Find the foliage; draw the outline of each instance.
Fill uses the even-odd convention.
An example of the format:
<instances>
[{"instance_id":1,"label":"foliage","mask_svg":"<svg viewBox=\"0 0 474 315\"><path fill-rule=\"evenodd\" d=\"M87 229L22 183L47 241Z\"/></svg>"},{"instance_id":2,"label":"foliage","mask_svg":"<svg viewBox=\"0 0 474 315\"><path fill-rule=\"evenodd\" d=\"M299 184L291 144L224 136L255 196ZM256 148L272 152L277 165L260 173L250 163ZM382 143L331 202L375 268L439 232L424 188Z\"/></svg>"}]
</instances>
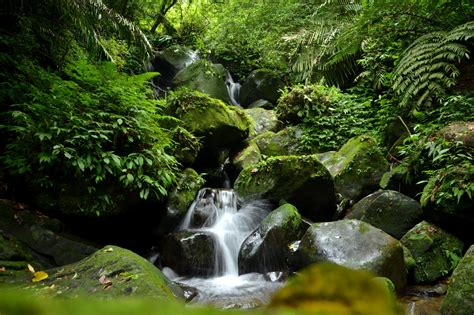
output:
<instances>
[{"instance_id":1,"label":"foliage","mask_svg":"<svg viewBox=\"0 0 474 315\"><path fill-rule=\"evenodd\" d=\"M470 49L459 42L466 41L474 37L474 22L469 22L459 26L448 32L444 31L440 31L429 33L420 37L411 44L403 54L403 56L396 68L394 74L394 79L392 87L402 98L402 105L405 105L416 98L418 106L431 104L435 99L439 99L446 94L446 89L454 85L460 72L455 63L460 62L462 58L469 58Z\"/></svg>"},{"instance_id":2,"label":"foliage","mask_svg":"<svg viewBox=\"0 0 474 315\"><path fill-rule=\"evenodd\" d=\"M353 95L343 93L335 87L326 87L322 85L310 85L306 86L298 85L290 89L284 90L277 107L277 112L279 119L296 122L302 122L304 133L301 144L304 149L309 150L316 148L320 151L336 150L352 137L363 134L371 134L380 140L385 122L391 116L385 111L381 111L369 98L357 98Z\"/></svg>"},{"instance_id":3,"label":"foliage","mask_svg":"<svg viewBox=\"0 0 474 315\"><path fill-rule=\"evenodd\" d=\"M162 117L156 112L156 102L148 98L146 83L157 73L149 73L131 77L117 72L113 64L106 62L95 65L81 57L66 66L64 79L31 63L16 80L20 82L27 80L29 84L16 86L22 88L23 96L15 98L9 111L3 114L3 130L7 132L8 138L5 152L1 159L3 166L11 176L27 178L30 185L40 187L44 194L60 194L64 184L83 188L81 194L93 196L87 208L62 210L76 212L80 211L100 214L114 209L117 205L110 186L125 192L139 193L141 198L146 199L151 195L159 199L166 195L175 178L176 160L165 151L171 144L168 134L157 124Z\"/></svg>"}]
</instances>

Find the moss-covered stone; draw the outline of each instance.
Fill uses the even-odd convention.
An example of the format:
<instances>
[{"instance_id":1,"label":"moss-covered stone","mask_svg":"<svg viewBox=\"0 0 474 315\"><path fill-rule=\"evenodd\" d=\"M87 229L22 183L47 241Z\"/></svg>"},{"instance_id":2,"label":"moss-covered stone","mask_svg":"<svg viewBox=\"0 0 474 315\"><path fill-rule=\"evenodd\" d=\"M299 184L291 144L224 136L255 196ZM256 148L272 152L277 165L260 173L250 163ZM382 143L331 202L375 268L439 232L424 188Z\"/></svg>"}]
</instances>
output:
<instances>
[{"instance_id":1,"label":"moss-covered stone","mask_svg":"<svg viewBox=\"0 0 474 315\"><path fill-rule=\"evenodd\" d=\"M290 204L284 204L270 213L260 224L256 230L246 238L241 247L239 254L239 273L259 272L262 273L273 271L281 271L287 269L286 259L288 255L287 245L299 238L302 231L301 221L301 217L297 209Z\"/></svg>"},{"instance_id":2,"label":"moss-covered stone","mask_svg":"<svg viewBox=\"0 0 474 315\"><path fill-rule=\"evenodd\" d=\"M474 147L474 121L460 121L458 122L454 122L450 124L441 130L438 134L446 139L446 140L456 142L462 142L466 146L470 147Z\"/></svg>"},{"instance_id":3,"label":"moss-covered stone","mask_svg":"<svg viewBox=\"0 0 474 315\"><path fill-rule=\"evenodd\" d=\"M350 212L345 217L349 219L357 219L368 223L399 239L410 229L420 221L422 215L422 211L418 202L396 191L386 190L374 193L364 198L355 204Z\"/></svg>"},{"instance_id":4,"label":"moss-covered stone","mask_svg":"<svg viewBox=\"0 0 474 315\"><path fill-rule=\"evenodd\" d=\"M182 173L174 190L170 194L166 207L166 213L161 219L159 230L162 233L167 233L174 230L185 215L195 198L198 192L202 187L206 181L194 170L187 167Z\"/></svg>"},{"instance_id":5,"label":"moss-covered stone","mask_svg":"<svg viewBox=\"0 0 474 315\"><path fill-rule=\"evenodd\" d=\"M274 108L276 106L267 100L260 99L256 101L251 103L247 108L249 109L256 108L262 108L270 110Z\"/></svg>"},{"instance_id":6,"label":"moss-covered stone","mask_svg":"<svg viewBox=\"0 0 474 315\"><path fill-rule=\"evenodd\" d=\"M454 271L448 287L447 295L442 304L441 309L441 315L470 315L474 314L474 246L472 244Z\"/></svg>"},{"instance_id":7,"label":"moss-covered stone","mask_svg":"<svg viewBox=\"0 0 474 315\"><path fill-rule=\"evenodd\" d=\"M242 85L240 93L240 97L242 106L246 107L252 103L260 99L268 100L269 102L274 103L278 100L280 92L279 91L283 84L278 74L271 70L265 69L259 69L252 72L246 79Z\"/></svg>"},{"instance_id":8,"label":"moss-covered stone","mask_svg":"<svg viewBox=\"0 0 474 315\"><path fill-rule=\"evenodd\" d=\"M261 154L259 149L257 145L253 142L251 142L248 146L239 152L233 159L233 165L240 171L245 168L249 167L257 163L262 159Z\"/></svg>"},{"instance_id":9,"label":"moss-covered stone","mask_svg":"<svg viewBox=\"0 0 474 315\"><path fill-rule=\"evenodd\" d=\"M225 70L223 66L219 64L213 64L205 60L198 60L178 72L173 79L173 85L177 87L185 87L191 90L199 91L207 94L211 97L222 100L227 103L231 103L225 83Z\"/></svg>"},{"instance_id":10,"label":"moss-covered stone","mask_svg":"<svg viewBox=\"0 0 474 315\"><path fill-rule=\"evenodd\" d=\"M282 123L278 120L274 111L273 110L269 110L262 108L254 108L250 109L244 109L245 114L249 116L251 120L252 124L252 129L250 133L250 137L256 136L266 131L277 131L282 128Z\"/></svg>"},{"instance_id":11,"label":"moss-covered stone","mask_svg":"<svg viewBox=\"0 0 474 315\"><path fill-rule=\"evenodd\" d=\"M307 153L312 153L307 150L303 150L300 144L303 135L303 131L301 128L294 126L290 126L276 133L269 131L263 133L256 137L253 141L257 144L259 148L261 153L267 156L274 156L295 155Z\"/></svg>"},{"instance_id":12,"label":"moss-covered stone","mask_svg":"<svg viewBox=\"0 0 474 315\"><path fill-rule=\"evenodd\" d=\"M345 198L356 200L369 193L377 189L382 176L388 169L389 165L388 163L378 148L374 139L366 135L362 135L351 139L332 157L324 161L323 163L334 177L336 190L339 193Z\"/></svg>"},{"instance_id":13,"label":"moss-covered stone","mask_svg":"<svg viewBox=\"0 0 474 315\"><path fill-rule=\"evenodd\" d=\"M404 313L399 308L393 295L389 293L387 289L377 281L374 280L370 274L366 272L353 270L332 264L325 263L312 265L290 280L285 287L276 292L270 303L269 308L273 310L276 308L290 308L295 309L303 314L317 314L346 315L353 314L376 315L400 315Z\"/></svg>"},{"instance_id":14,"label":"moss-covered stone","mask_svg":"<svg viewBox=\"0 0 474 315\"><path fill-rule=\"evenodd\" d=\"M437 226L425 221L422 221L405 234L401 239L401 243L408 248L416 263L413 272L413 280L417 283L432 282L451 273L458 263L462 253L463 245L462 241L447 233Z\"/></svg>"},{"instance_id":15,"label":"moss-covered stone","mask_svg":"<svg viewBox=\"0 0 474 315\"><path fill-rule=\"evenodd\" d=\"M325 167L321 164L315 156L280 156L278 157L272 157L244 169L239 175L234 185L234 187L238 194L244 198L257 195L277 202L283 199L296 206L303 215L314 220L327 220L332 217L336 208L336 201L333 181L332 177Z\"/></svg>"},{"instance_id":16,"label":"moss-covered stone","mask_svg":"<svg viewBox=\"0 0 474 315\"><path fill-rule=\"evenodd\" d=\"M191 131L195 136L202 137L202 142L203 146L201 152L211 154L223 149L232 147L239 144L248 137L251 122L242 110L233 106L228 106L218 99L214 99L203 93L199 92L179 91L168 103L167 109L168 113L181 119L184 127Z\"/></svg>"},{"instance_id":17,"label":"moss-covered stone","mask_svg":"<svg viewBox=\"0 0 474 315\"><path fill-rule=\"evenodd\" d=\"M398 291L402 290L406 283L406 276L404 262L403 250L400 242L386 233L364 222L356 220L341 220L341 221L322 223L315 223L305 233L297 250L290 261L295 268L298 269L313 263L329 261L349 268L365 270L369 271L379 276L386 277L393 281Z\"/></svg>"},{"instance_id":18,"label":"moss-covered stone","mask_svg":"<svg viewBox=\"0 0 474 315\"><path fill-rule=\"evenodd\" d=\"M172 153L175 158L183 165L192 165L195 161L202 146L200 139L187 130L181 127L177 127L172 131L171 136L174 142L174 145L172 149Z\"/></svg>"},{"instance_id":19,"label":"moss-covered stone","mask_svg":"<svg viewBox=\"0 0 474 315\"><path fill-rule=\"evenodd\" d=\"M46 270L48 278L40 282L31 283L32 275L16 279L14 283L23 285L41 294L69 297L84 296L82 297L106 298L132 296L147 296L169 300L174 300L181 292L177 285L172 285L166 277L158 269L145 259L128 250L115 246L107 246L88 257L78 262L54 269Z\"/></svg>"}]
</instances>

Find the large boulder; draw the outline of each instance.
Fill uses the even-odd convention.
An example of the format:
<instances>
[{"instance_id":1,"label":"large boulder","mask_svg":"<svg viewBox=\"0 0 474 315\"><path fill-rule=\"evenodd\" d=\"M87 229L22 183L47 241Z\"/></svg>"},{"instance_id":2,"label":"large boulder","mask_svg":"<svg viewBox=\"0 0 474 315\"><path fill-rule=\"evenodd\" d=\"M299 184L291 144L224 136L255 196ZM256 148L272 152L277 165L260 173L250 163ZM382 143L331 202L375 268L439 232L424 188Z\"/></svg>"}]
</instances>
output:
<instances>
[{"instance_id":1,"label":"large boulder","mask_svg":"<svg viewBox=\"0 0 474 315\"><path fill-rule=\"evenodd\" d=\"M188 168L183 171L174 190L171 192L166 205L166 213L162 218L160 223L159 230L162 233L168 233L174 230L184 217L195 198L198 192L202 187L205 181L195 170Z\"/></svg>"},{"instance_id":2,"label":"large boulder","mask_svg":"<svg viewBox=\"0 0 474 315\"><path fill-rule=\"evenodd\" d=\"M412 273L413 281L417 283L421 283L432 282L442 277L450 274L455 267L462 255L463 246L463 242L457 238L447 233L437 226L426 221L422 221L405 234L400 241L410 252L416 263Z\"/></svg>"},{"instance_id":3,"label":"large boulder","mask_svg":"<svg viewBox=\"0 0 474 315\"><path fill-rule=\"evenodd\" d=\"M469 315L474 314L474 246L472 244L454 271L448 287L447 295L442 304L441 309L441 315Z\"/></svg>"},{"instance_id":4,"label":"large boulder","mask_svg":"<svg viewBox=\"0 0 474 315\"><path fill-rule=\"evenodd\" d=\"M243 170L243 169L248 167L257 163L261 160L262 157L259 149L255 142L250 142L249 145L235 155L232 161L233 164L235 168L239 171Z\"/></svg>"},{"instance_id":5,"label":"large boulder","mask_svg":"<svg viewBox=\"0 0 474 315\"><path fill-rule=\"evenodd\" d=\"M181 46L173 45L157 53L152 61L153 71L158 71L160 74L159 83L166 83L163 85L168 85L176 74L181 70L188 66L192 63L197 60L197 54L188 48Z\"/></svg>"},{"instance_id":6,"label":"large boulder","mask_svg":"<svg viewBox=\"0 0 474 315\"><path fill-rule=\"evenodd\" d=\"M307 153L311 153L313 152L308 152L302 148L301 144L301 140L303 136L303 130L296 126L289 126L275 133L270 131L265 132L259 135L253 140L259 148L261 153L267 156L297 155Z\"/></svg>"},{"instance_id":7,"label":"large boulder","mask_svg":"<svg viewBox=\"0 0 474 315\"><path fill-rule=\"evenodd\" d=\"M183 91L176 94L172 101L170 101L167 107L167 112L181 120L184 127L191 131L196 137L202 137L202 142L203 146L200 153L214 153L220 150L238 145L247 138L250 130L250 121L243 111L233 106L228 106L221 101L210 97L200 92L193 92Z\"/></svg>"},{"instance_id":8,"label":"large boulder","mask_svg":"<svg viewBox=\"0 0 474 315\"><path fill-rule=\"evenodd\" d=\"M282 128L282 123L278 120L274 111L273 110L269 110L262 108L254 108L250 109L245 109L244 111L246 115L250 117L252 124L252 131L250 132L250 136L256 136L264 132L269 131L277 131Z\"/></svg>"},{"instance_id":9,"label":"large boulder","mask_svg":"<svg viewBox=\"0 0 474 315\"><path fill-rule=\"evenodd\" d=\"M368 223L399 239L421 220L422 212L420 205L417 201L410 198L396 191L386 190L374 193L362 199L354 205L350 213L346 215L346 219L357 219Z\"/></svg>"},{"instance_id":10,"label":"large boulder","mask_svg":"<svg viewBox=\"0 0 474 315\"><path fill-rule=\"evenodd\" d=\"M316 223L311 226L304 235L299 246L290 259L290 262L297 270L312 263L329 261L349 268L367 270L379 276L388 278L394 282L398 292L406 285L406 278L403 249L399 241L381 230L359 220L341 220L341 221L322 223Z\"/></svg>"},{"instance_id":11,"label":"large boulder","mask_svg":"<svg viewBox=\"0 0 474 315\"><path fill-rule=\"evenodd\" d=\"M283 83L279 75L273 71L265 69L260 69L252 72L247 78L243 84L240 93L241 102L242 106L246 107L256 101L262 99L267 100L272 103L275 103L278 99L280 94L279 89L282 87Z\"/></svg>"},{"instance_id":12,"label":"large boulder","mask_svg":"<svg viewBox=\"0 0 474 315\"><path fill-rule=\"evenodd\" d=\"M297 309L293 313L300 312L304 314L335 315L361 314L368 315L399 315L403 314L397 303L395 296L382 284L367 272L354 270L328 263L312 265L290 280L285 286L275 293L268 307L273 310L283 308Z\"/></svg>"},{"instance_id":13,"label":"large boulder","mask_svg":"<svg viewBox=\"0 0 474 315\"><path fill-rule=\"evenodd\" d=\"M176 232L167 235L162 244L162 264L172 269L182 276L186 275L188 276L199 275L204 276L211 275L214 270L215 248L215 244L213 236L209 233L186 230L182 231Z\"/></svg>"},{"instance_id":14,"label":"large boulder","mask_svg":"<svg viewBox=\"0 0 474 315\"><path fill-rule=\"evenodd\" d=\"M264 273L272 271L279 271L287 269L286 260L288 253L287 247L292 242L299 238L302 230L301 222L301 217L297 209L290 204L284 204L272 212L262 221L257 229L245 239L240 249L238 262L240 274L254 272Z\"/></svg>"},{"instance_id":15,"label":"large boulder","mask_svg":"<svg viewBox=\"0 0 474 315\"><path fill-rule=\"evenodd\" d=\"M46 270L49 278L31 285L41 291L48 287L48 292L67 297L87 296L97 298L106 298L132 296L146 296L171 300L183 293L177 286L172 284L158 269L145 259L128 250L115 246L107 246L78 262L54 269ZM26 283L32 283L29 278Z\"/></svg>"},{"instance_id":16,"label":"large boulder","mask_svg":"<svg viewBox=\"0 0 474 315\"><path fill-rule=\"evenodd\" d=\"M446 140L456 142L462 142L464 146L470 147L474 147L474 121L462 121L460 122L454 122L450 124L441 130L438 134L446 139Z\"/></svg>"},{"instance_id":17,"label":"large boulder","mask_svg":"<svg viewBox=\"0 0 474 315\"><path fill-rule=\"evenodd\" d=\"M230 100L225 82L225 74L226 72L224 68L221 64L213 64L205 60L198 60L177 73L173 80L173 85L177 87L185 87L191 90L199 91L207 94L213 98L219 99L230 104Z\"/></svg>"},{"instance_id":18,"label":"large boulder","mask_svg":"<svg viewBox=\"0 0 474 315\"><path fill-rule=\"evenodd\" d=\"M318 160L315 156L281 156L277 157L272 157L260 162L241 171L234 185L235 189L239 195L245 198L252 196L259 196L270 200L276 202L284 200L296 206L303 215L311 219L323 221L332 218L336 208L336 202L333 179L329 172Z\"/></svg>"},{"instance_id":19,"label":"large boulder","mask_svg":"<svg viewBox=\"0 0 474 315\"><path fill-rule=\"evenodd\" d=\"M358 200L365 195L377 189L381 178L388 169L389 164L384 157L378 148L374 139L366 135L362 135L351 139L335 154L330 158L324 161L323 163L334 177L336 190L339 193L345 198L353 200Z\"/></svg>"}]
</instances>

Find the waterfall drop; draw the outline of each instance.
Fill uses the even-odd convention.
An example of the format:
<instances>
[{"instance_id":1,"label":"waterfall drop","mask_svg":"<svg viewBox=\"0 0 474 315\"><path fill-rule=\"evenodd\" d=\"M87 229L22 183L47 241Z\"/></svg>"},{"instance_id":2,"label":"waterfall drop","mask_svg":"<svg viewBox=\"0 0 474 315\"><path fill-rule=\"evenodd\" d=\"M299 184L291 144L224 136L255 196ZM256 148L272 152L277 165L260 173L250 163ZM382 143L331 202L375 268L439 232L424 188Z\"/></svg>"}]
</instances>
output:
<instances>
[{"instance_id":1,"label":"waterfall drop","mask_svg":"<svg viewBox=\"0 0 474 315\"><path fill-rule=\"evenodd\" d=\"M241 85L238 83L234 82L234 81L229 71L227 71L226 74L226 80L225 80L229 97L230 97L231 103L236 106L241 107L240 102L239 103Z\"/></svg>"}]
</instances>

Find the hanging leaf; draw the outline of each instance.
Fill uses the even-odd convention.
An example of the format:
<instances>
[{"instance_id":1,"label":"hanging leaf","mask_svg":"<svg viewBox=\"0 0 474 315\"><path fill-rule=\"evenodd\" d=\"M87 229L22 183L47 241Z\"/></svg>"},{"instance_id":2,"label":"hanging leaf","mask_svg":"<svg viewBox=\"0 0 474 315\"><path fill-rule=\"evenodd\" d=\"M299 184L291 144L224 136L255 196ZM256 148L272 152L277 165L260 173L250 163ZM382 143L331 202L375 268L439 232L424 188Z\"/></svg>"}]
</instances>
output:
<instances>
[{"instance_id":1,"label":"hanging leaf","mask_svg":"<svg viewBox=\"0 0 474 315\"><path fill-rule=\"evenodd\" d=\"M35 272L32 279L32 282L39 282L48 278L48 274L46 272L42 271L37 271L39 272Z\"/></svg>"}]
</instances>

